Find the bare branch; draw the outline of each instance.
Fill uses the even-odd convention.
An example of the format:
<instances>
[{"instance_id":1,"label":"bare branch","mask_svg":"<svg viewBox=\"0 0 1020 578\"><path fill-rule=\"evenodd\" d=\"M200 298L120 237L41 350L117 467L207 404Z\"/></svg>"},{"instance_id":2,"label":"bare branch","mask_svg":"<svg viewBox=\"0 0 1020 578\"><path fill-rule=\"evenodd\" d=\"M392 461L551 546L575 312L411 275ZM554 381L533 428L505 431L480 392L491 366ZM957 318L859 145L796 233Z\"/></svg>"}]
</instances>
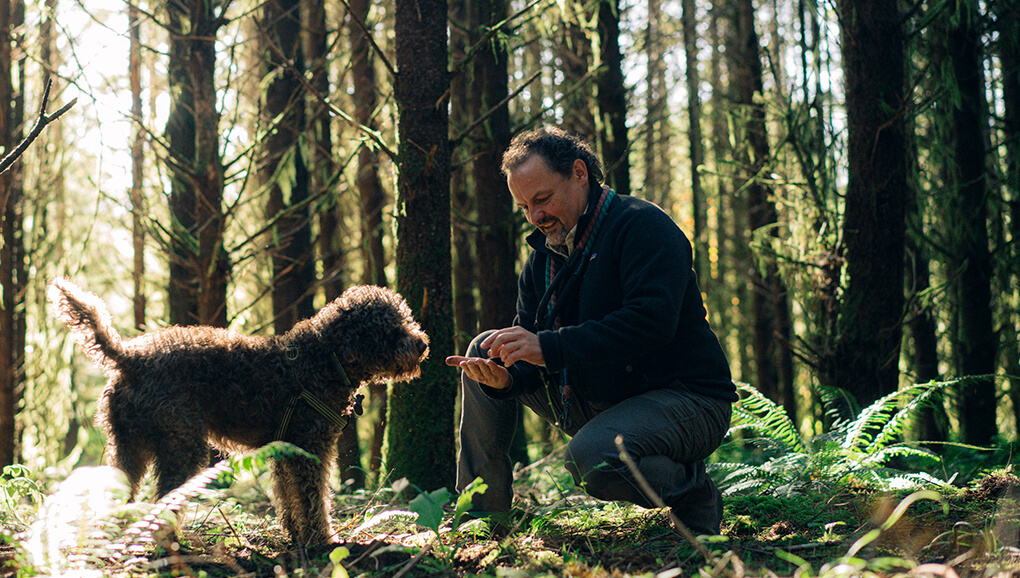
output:
<instances>
[{"instance_id":1,"label":"bare branch","mask_svg":"<svg viewBox=\"0 0 1020 578\"><path fill-rule=\"evenodd\" d=\"M77 97L66 104L51 115L45 113L48 102L52 81L47 81L43 95L39 115L35 124L28 135L11 151L0 160L0 174L6 172L15 161L25 152L32 142L38 138L45 126L54 121L70 109L76 103Z\"/></svg>"}]
</instances>

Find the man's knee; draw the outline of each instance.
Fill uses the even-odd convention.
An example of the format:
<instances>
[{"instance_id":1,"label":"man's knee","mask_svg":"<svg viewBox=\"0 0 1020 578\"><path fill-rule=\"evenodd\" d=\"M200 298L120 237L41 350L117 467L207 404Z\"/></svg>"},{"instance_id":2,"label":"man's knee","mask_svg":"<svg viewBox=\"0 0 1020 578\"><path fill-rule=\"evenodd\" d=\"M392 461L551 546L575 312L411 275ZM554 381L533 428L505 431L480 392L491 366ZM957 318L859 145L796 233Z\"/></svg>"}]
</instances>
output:
<instances>
[{"instance_id":1,"label":"man's knee","mask_svg":"<svg viewBox=\"0 0 1020 578\"><path fill-rule=\"evenodd\" d=\"M469 344L467 349L466 356L471 357L487 357L487 349L483 349L480 345L481 342L496 330L486 330L476 336Z\"/></svg>"},{"instance_id":2,"label":"man's knee","mask_svg":"<svg viewBox=\"0 0 1020 578\"><path fill-rule=\"evenodd\" d=\"M599 440L596 436L585 435L584 430L572 439L567 449L565 466L577 486L593 497L604 500L633 500L633 489L627 474L627 466L618 458L618 453L603 440Z\"/></svg>"}]
</instances>

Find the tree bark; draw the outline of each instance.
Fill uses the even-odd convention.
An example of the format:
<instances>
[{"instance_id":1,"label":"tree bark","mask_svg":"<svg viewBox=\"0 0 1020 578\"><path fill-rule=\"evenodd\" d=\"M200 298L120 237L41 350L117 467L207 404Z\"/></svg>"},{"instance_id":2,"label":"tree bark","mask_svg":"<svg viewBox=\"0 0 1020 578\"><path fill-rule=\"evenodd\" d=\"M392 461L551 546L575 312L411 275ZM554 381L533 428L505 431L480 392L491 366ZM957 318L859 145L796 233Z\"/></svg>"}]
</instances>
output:
<instances>
[{"instance_id":1,"label":"tree bark","mask_svg":"<svg viewBox=\"0 0 1020 578\"><path fill-rule=\"evenodd\" d=\"M847 277L834 351L824 379L850 392L862 407L898 388L898 368L904 303L903 292L903 267L907 171L903 117L900 113L904 91L904 37L901 17L895 3L884 0L840 1L840 13L848 129L848 180L843 228Z\"/></svg>"},{"instance_id":2,"label":"tree bark","mask_svg":"<svg viewBox=\"0 0 1020 578\"><path fill-rule=\"evenodd\" d=\"M391 386L387 429L387 464L394 478L405 477L419 489L426 490L452 486L454 482L454 440L453 421L456 386L454 370L445 366L443 360L452 353L453 334L452 315L449 172L450 162L447 107L449 80L447 69L447 5L445 0L397 0L395 7L395 37L398 74L395 93L399 111L398 124L399 141L397 278L399 290L407 300L430 339L431 359L422 366L422 377L412 386Z\"/></svg>"},{"instance_id":3,"label":"tree bark","mask_svg":"<svg viewBox=\"0 0 1020 578\"><path fill-rule=\"evenodd\" d=\"M700 75L698 69L697 36L697 17L695 0L682 0L682 26L685 55L686 86L688 95L687 109L689 122L688 131L689 151L691 170L691 210L693 217L693 225L692 244L694 248L694 269L703 292L710 283L705 274L705 265L708 261L708 246L705 237L707 214L699 169L704 162L704 145L702 139L701 118Z\"/></svg>"},{"instance_id":4,"label":"tree bark","mask_svg":"<svg viewBox=\"0 0 1020 578\"><path fill-rule=\"evenodd\" d=\"M136 5L130 1L128 5L129 33L129 79L131 90L132 103L131 114L134 125L131 146L132 181L129 196L132 208L133 284L133 305L134 327L139 330L144 329L146 322L146 298L144 286L145 263L144 254L146 232L144 220L146 213L143 192L144 164L144 145L145 137L142 104L141 69L142 48L140 31L141 23L141 14Z\"/></svg>"},{"instance_id":5,"label":"tree bark","mask_svg":"<svg viewBox=\"0 0 1020 578\"><path fill-rule=\"evenodd\" d=\"M618 0L600 0L598 7L598 23L597 27L599 60L595 76L596 81L595 88L598 111L597 122L598 141L605 169L606 184L619 194L627 195L631 194L629 152L630 146L626 123L626 115L628 110L626 89L623 72L623 60L619 45L620 27L620 12Z\"/></svg>"},{"instance_id":6,"label":"tree bark","mask_svg":"<svg viewBox=\"0 0 1020 578\"><path fill-rule=\"evenodd\" d=\"M169 142L171 183L170 207L172 216L169 302L171 323L178 325L201 324L226 327L226 288L230 265L223 243L224 216L222 210L223 184L223 168L219 150L219 118L215 80L215 37L224 20L214 12L210 4L201 0L167 3L168 29L171 35L168 69L171 98L171 109L166 129Z\"/></svg>"},{"instance_id":7,"label":"tree bark","mask_svg":"<svg viewBox=\"0 0 1020 578\"><path fill-rule=\"evenodd\" d=\"M358 154L356 185L358 191L361 228L361 250L363 265L361 283L389 286L385 268L387 262L384 245L385 228L382 219L386 196L378 175L378 153L370 147L363 145ZM376 106L377 83L370 44L361 28L352 22L348 33L351 46L351 61L355 118L361 125L375 129L376 122L373 116ZM370 471L378 475L382 462L382 450L387 414L387 389L385 385L372 385L369 390L373 408L380 417L374 427L368 466ZM349 5L352 17L367 25L370 31L369 13L370 5L368 0L350 0Z\"/></svg>"},{"instance_id":8,"label":"tree bark","mask_svg":"<svg viewBox=\"0 0 1020 578\"><path fill-rule=\"evenodd\" d=\"M994 373L998 342L992 321L991 284L993 267L989 248L988 215L988 198L985 176L985 130L987 114L985 102L980 23L976 3L960 0L946 7L945 18L949 19L948 47L960 99L952 109L952 123L955 133L954 156L957 190L953 196L951 213L954 249L951 260L951 280L958 313L956 363L960 375L989 376ZM987 377L965 382L958 397L961 434L965 443L988 446L996 434L996 395L994 379Z\"/></svg>"},{"instance_id":9,"label":"tree bark","mask_svg":"<svg viewBox=\"0 0 1020 578\"><path fill-rule=\"evenodd\" d=\"M25 284L23 233L23 194L20 175L20 163L16 163L0 175L0 200L5 201L0 208L0 227L2 234L0 249L0 291L2 295L0 314L0 467L13 464L19 457L16 415L20 396L19 387L23 379L24 343L23 327L24 297L22 290ZM0 144L6 152L12 151L20 141L21 121L14 85L14 76L21 67L13 58L14 32L19 23L19 1L0 0Z\"/></svg>"},{"instance_id":10,"label":"tree bark","mask_svg":"<svg viewBox=\"0 0 1020 578\"><path fill-rule=\"evenodd\" d=\"M746 167L744 175L746 181L748 226L752 235L757 235L763 245L767 246L779 236L778 215L769 189L764 183L762 173L770 156L764 106L759 99L764 90L758 36L755 29L755 11L751 0L739 0L736 5L735 34L736 55L732 61L737 103L742 107L745 120L743 130L747 144L740 156ZM775 259L765 248L765 254L759 257L760 265L751 267L753 334L752 343L758 389L770 398L783 405L791 419L796 419L796 401L793 395L792 354L790 348L790 314L786 287L779 275Z\"/></svg>"},{"instance_id":11,"label":"tree bark","mask_svg":"<svg viewBox=\"0 0 1020 578\"><path fill-rule=\"evenodd\" d=\"M263 78L270 79L266 87L263 126L266 130L259 169L259 179L270 190L265 215L272 221L270 249L273 266L272 295L275 331L278 335L287 332L296 322L313 315L314 264L311 237L311 213L308 205L310 177L304 148L301 141L306 129L305 99L306 92L299 76L305 72L301 35L300 0L270 0L262 5Z\"/></svg>"}]
</instances>

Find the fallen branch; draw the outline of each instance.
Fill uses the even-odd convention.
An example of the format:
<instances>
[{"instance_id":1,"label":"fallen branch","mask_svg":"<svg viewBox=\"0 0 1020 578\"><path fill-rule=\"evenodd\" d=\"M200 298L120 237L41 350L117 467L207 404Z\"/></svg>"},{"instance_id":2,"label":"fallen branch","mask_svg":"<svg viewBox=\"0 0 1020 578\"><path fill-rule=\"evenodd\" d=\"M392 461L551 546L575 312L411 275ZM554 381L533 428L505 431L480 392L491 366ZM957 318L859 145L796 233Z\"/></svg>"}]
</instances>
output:
<instances>
[{"instance_id":1,"label":"fallen branch","mask_svg":"<svg viewBox=\"0 0 1020 578\"><path fill-rule=\"evenodd\" d=\"M46 110L50 92L52 81L48 80L45 87L42 99L39 115L30 133L18 144L16 148L3 157L0 161L0 174L6 172L10 167L24 152L33 141L37 139L42 130L50 123L54 121L70 109L77 102L76 98L66 104L51 115L46 115Z\"/></svg>"}]
</instances>

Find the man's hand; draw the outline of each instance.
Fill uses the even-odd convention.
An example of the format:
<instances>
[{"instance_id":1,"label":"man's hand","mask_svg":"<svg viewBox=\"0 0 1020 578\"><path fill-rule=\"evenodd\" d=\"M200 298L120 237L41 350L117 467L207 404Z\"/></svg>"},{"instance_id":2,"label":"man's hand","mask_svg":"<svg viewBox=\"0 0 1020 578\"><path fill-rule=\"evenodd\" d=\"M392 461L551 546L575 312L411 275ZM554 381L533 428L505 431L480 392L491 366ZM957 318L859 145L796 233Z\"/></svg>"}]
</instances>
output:
<instances>
[{"instance_id":1,"label":"man's hand","mask_svg":"<svg viewBox=\"0 0 1020 578\"><path fill-rule=\"evenodd\" d=\"M481 348L487 349L489 358L454 356L446 358L447 365L461 368L467 377L481 384L498 389L505 389L511 385L511 379L507 367L518 361L523 361L536 365L545 365L538 336L518 326L495 331L479 344ZM497 363L493 358L499 358L502 363Z\"/></svg>"},{"instance_id":2,"label":"man's hand","mask_svg":"<svg viewBox=\"0 0 1020 578\"><path fill-rule=\"evenodd\" d=\"M462 368L466 377L476 382L497 389L507 389L511 384L511 378L507 369L491 359L486 359L478 357L450 356L445 359L447 365Z\"/></svg>"},{"instance_id":3,"label":"man's hand","mask_svg":"<svg viewBox=\"0 0 1020 578\"><path fill-rule=\"evenodd\" d=\"M546 365L538 336L519 326L515 326L495 331L479 344L481 348L488 349L489 358L500 358L505 366L509 367L518 361L524 361L539 366Z\"/></svg>"}]
</instances>

